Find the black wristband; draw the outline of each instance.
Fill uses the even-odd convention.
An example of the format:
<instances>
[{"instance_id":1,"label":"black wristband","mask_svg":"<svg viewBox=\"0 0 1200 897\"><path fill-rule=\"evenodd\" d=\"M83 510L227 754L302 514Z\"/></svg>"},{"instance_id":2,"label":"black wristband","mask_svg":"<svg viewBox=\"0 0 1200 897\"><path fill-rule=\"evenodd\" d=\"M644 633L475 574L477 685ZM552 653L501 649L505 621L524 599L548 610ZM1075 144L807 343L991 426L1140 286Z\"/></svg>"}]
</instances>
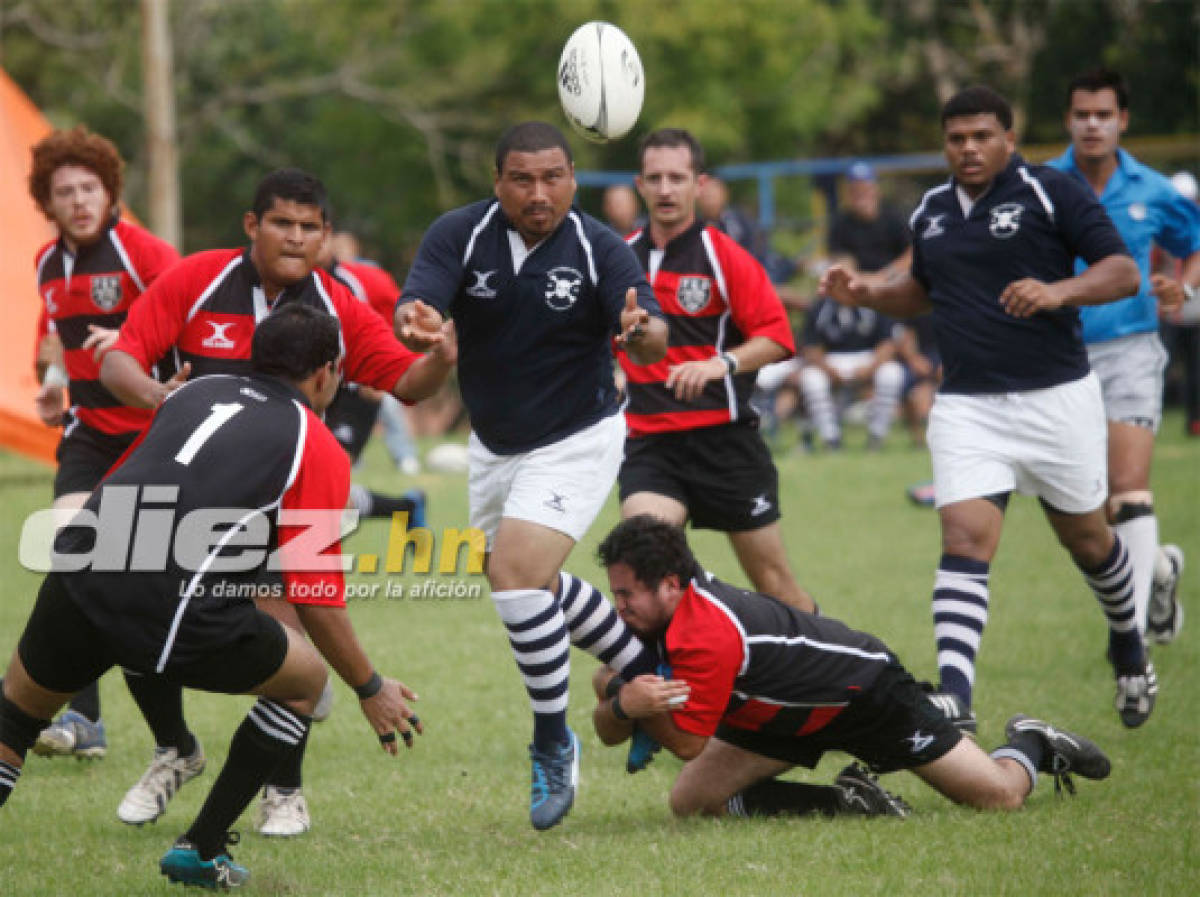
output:
<instances>
[{"instance_id":1,"label":"black wristband","mask_svg":"<svg viewBox=\"0 0 1200 897\"><path fill-rule=\"evenodd\" d=\"M617 720L624 721L628 721L630 718L620 705L619 696L619 692L611 697L611 709L614 716Z\"/></svg>"},{"instance_id":2,"label":"black wristband","mask_svg":"<svg viewBox=\"0 0 1200 897\"><path fill-rule=\"evenodd\" d=\"M605 686L605 696L609 698L615 697L622 687L627 682L620 675L614 675Z\"/></svg>"},{"instance_id":3,"label":"black wristband","mask_svg":"<svg viewBox=\"0 0 1200 897\"><path fill-rule=\"evenodd\" d=\"M737 358L729 352L725 352L720 355L721 359L725 364L730 375L736 374L738 370L739 364Z\"/></svg>"},{"instance_id":4,"label":"black wristband","mask_svg":"<svg viewBox=\"0 0 1200 897\"><path fill-rule=\"evenodd\" d=\"M383 681L380 675L377 671L373 670L369 679L363 684L354 688L356 694L360 700L366 700L371 698L378 694L382 687Z\"/></svg>"}]
</instances>

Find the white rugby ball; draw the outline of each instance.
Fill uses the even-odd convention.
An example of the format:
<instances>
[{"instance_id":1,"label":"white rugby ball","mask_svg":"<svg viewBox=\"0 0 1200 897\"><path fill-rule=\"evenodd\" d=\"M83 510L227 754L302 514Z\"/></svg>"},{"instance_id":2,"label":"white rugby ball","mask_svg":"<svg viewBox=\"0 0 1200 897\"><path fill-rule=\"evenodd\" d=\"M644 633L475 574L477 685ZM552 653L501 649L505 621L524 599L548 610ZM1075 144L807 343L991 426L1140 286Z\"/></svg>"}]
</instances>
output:
<instances>
[{"instance_id":1,"label":"white rugby ball","mask_svg":"<svg viewBox=\"0 0 1200 897\"><path fill-rule=\"evenodd\" d=\"M426 453L425 462L428 469L435 472L444 473L456 473L465 472L468 468L468 451L467 446L460 443L446 442L435 446Z\"/></svg>"},{"instance_id":2,"label":"white rugby ball","mask_svg":"<svg viewBox=\"0 0 1200 897\"><path fill-rule=\"evenodd\" d=\"M644 100L645 76L637 50L626 34L612 23L592 21L578 27L566 42L559 61L557 79L560 102L568 120L586 139L602 143L617 139L628 133L637 121Z\"/></svg>"}]
</instances>

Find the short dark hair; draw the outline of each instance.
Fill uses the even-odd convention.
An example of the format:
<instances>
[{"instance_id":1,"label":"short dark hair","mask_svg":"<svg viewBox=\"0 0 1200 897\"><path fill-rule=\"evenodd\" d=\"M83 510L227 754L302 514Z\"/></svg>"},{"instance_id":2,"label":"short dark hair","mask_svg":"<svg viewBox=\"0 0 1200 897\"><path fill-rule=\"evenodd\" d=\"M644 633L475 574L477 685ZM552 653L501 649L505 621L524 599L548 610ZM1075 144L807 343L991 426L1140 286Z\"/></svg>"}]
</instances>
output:
<instances>
[{"instance_id":1,"label":"short dark hair","mask_svg":"<svg viewBox=\"0 0 1200 897\"><path fill-rule=\"evenodd\" d=\"M504 162L510 152L536 152L548 149L559 148L564 152L568 163L573 164L573 155L564 135L559 129L548 123L540 121L528 121L513 126L506 130L497 143L495 157L496 173L502 173Z\"/></svg>"},{"instance_id":2,"label":"short dark hair","mask_svg":"<svg viewBox=\"0 0 1200 897\"><path fill-rule=\"evenodd\" d=\"M1116 95L1119 108L1123 110L1129 108L1129 90L1127 81L1118 71L1099 66L1079 74L1069 83L1066 96L1067 106L1069 108L1076 90L1095 92L1105 89L1112 89Z\"/></svg>"},{"instance_id":3,"label":"short dark hair","mask_svg":"<svg viewBox=\"0 0 1200 897\"><path fill-rule=\"evenodd\" d=\"M322 310L294 301L277 307L258 324L253 333L251 351L251 367L255 372L279 377L292 382L300 382L325 365L337 361L340 355L339 325L337 319Z\"/></svg>"},{"instance_id":4,"label":"short dark hair","mask_svg":"<svg viewBox=\"0 0 1200 897\"><path fill-rule=\"evenodd\" d=\"M1006 131L1012 129L1013 117L1011 105L1002 95L986 85L975 85L959 91L946 102L941 111L941 123L944 128L948 120L952 118L993 113Z\"/></svg>"},{"instance_id":5,"label":"short dark hair","mask_svg":"<svg viewBox=\"0 0 1200 897\"><path fill-rule=\"evenodd\" d=\"M646 152L652 148L669 148L686 147L690 150L693 170L697 175L706 172L706 162L703 148L697 139L686 129L678 128L660 128L646 135L640 142L638 151L639 169L643 166Z\"/></svg>"},{"instance_id":6,"label":"short dark hair","mask_svg":"<svg viewBox=\"0 0 1200 897\"><path fill-rule=\"evenodd\" d=\"M667 575L676 574L682 584L686 584L694 575L697 563L688 545L683 529L651 515L641 514L622 521L606 536L597 549L598 560L606 568L618 563L626 564L641 583L654 590Z\"/></svg>"},{"instance_id":7,"label":"short dark hair","mask_svg":"<svg viewBox=\"0 0 1200 897\"><path fill-rule=\"evenodd\" d=\"M331 215L327 193L323 184L317 177L297 168L285 168L272 171L260 181L256 189L252 209L256 217L261 220L262 216L272 208L276 199L293 201L299 204L315 206L320 210L323 221L330 221Z\"/></svg>"}]
</instances>

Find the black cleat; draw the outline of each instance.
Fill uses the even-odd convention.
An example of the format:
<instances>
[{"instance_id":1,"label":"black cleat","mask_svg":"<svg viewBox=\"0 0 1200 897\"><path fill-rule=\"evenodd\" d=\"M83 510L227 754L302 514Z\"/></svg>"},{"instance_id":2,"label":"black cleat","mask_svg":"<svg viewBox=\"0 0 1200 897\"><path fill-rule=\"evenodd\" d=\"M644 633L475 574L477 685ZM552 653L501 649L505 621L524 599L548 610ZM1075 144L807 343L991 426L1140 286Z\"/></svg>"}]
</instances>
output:
<instances>
[{"instance_id":1,"label":"black cleat","mask_svg":"<svg viewBox=\"0 0 1200 897\"><path fill-rule=\"evenodd\" d=\"M911 815L912 809L902 798L891 793L882 787L877 778L857 763L852 763L841 772L834 781L839 792L838 801L838 812L844 814L870 816L890 816L900 818L905 818Z\"/></svg>"},{"instance_id":2,"label":"black cleat","mask_svg":"<svg viewBox=\"0 0 1200 897\"><path fill-rule=\"evenodd\" d=\"M1107 777L1111 770L1111 763L1101 749L1088 739L1074 733L1057 729L1047 722L1018 714L1008 721L1005 728L1005 735L1011 743L1020 734L1033 733L1039 736L1045 749L1037 770L1053 775L1057 792L1064 788L1071 794L1075 794L1075 788L1068 773L1075 773L1089 779L1101 780Z\"/></svg>"}]
</instances>

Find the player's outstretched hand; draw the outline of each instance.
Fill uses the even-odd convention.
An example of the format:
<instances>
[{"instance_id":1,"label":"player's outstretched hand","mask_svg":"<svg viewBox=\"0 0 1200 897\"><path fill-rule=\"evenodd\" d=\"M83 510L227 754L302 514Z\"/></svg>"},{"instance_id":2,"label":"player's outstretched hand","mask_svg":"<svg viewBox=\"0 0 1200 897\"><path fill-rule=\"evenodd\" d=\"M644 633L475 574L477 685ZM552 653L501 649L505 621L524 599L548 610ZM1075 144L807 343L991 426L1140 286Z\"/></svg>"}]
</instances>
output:
<instances>
[{"instance_id":1,"label":"player's outstretched hand","mask_svg":"<svg viewBox=\"0 0 1200 897\"><path fill-rule=\"evenodd\" d=\"M637 290L630 286L625 295L625 304L620 315L620 325L621 333L616 339L617 344L627 349L636 346L643 339L646 334L650 319L649 312L637 305Z\"/></svg>"},{"instance_id":2,"label":"player's outstretched hand","mask_svg":"<svg viewBox=\"0 0 1200 897\"><path fill-rule=\"evenodd\" d=\"M427 352L444 340L443 325L443 317L437 309L418 299L409 302L405 302L397 306L394 324L395 333L400 342L412 351Z\"/></svg>"},{"instance_id":3,"label":"player's outstretched hand","mask_svg":"<svg viewBox=\"0 0 1200 897\"><path fill-rule=\"evenodd\" d=\"M1163 274L1155 274L1150 277L1152 293L1158 301L1158 308L1160 316L1169 316L1179 311L1186 299L1186 294L1181 283L1175 279Z\"/></svg>"},{"instance_id":4,"label":"player's outstretched hand","mask_svg":"<svg viewBox=\"0 0 1200 897\"><path fill-rule=\"evenodd\" d=\"M1032 278L1025 278L1009 284L1002 293L999 300L1006 313L1015 317L1024 318L1043 311L1051 311L1061 307L1062 303L1052 285L1047 284Z\"/></svg>"},{"instance_id":5,"label":"player's outstretched hand","mask_svg":"<svg viewBox=\"0 0 1200 897\"><path fill-rule=\"evenodd\" d=\"M413 747L414 733L423 734L423 725L411 708L408 702L418 700L417 694L401 682L384 676L382 687L374 696L359 702L362 712L377 735L382 749L393 755L398 755L397 732L409 748Z\"/></svg>"},{"instance_id":6,"label":"player's outstretched hand","mask_svg":"<svg viewBox=\"0 0 1200 897\"><path fill-rule=\"evenodd\" d=\"M673 390L676 400L691 402L698 398L709 381L723 378L728 372L727 366L718 356L708 359L685 362L670 367L664 386L669 390Z\"/></svg>"},{"instance_id":7,"label":"player's outstretched hand","mask_svg":"<svg viewBox=\"0 0 1200 897\"><path fill-rule=\"evenodd\" d=\"M94 360L98 363L102 361L104 356L119 339L119 328L107 328L93 324L88 324L89 334L81 345L83 349L92 351Z\"/></svg>"},{"instance_id":8,"label":"player's outstretched hand","mask_svg":"<svg viewBox=\"0 0 1200 897\"><path fill-rule=\"evenodd\" d=\"M818 288L819 293L830 297L841 304L849 306L860 306L869 304L870 284L868 279L842 265L836 264L831 266L822 274Z\"/></svg>"},{"instance_id":9,"label":"player's outstretched hand","mask_svg":"<svg viewBox=\"0 0 1200 897\"><path fill-rule=\"evenodd\" d=\"M35 408L39 418L46 426L51 427L61 426L63 422L64 400L64 394L63 387L58 385L43 383L40 388L35 398Z\"/></svg>"},{"instance_id":10,"label":"player's outstretched hand","mask_svg":"<svg viewBox=\"0 0 1200 897\"><path fill-rule=\"evenodd\" d=\"M619 698L622 710L631 718L641 718L683 707L690 695L690 686L686 681L678 679L665 679L657 675L645 674L636 677L621 687Z\"/></svg>"}]
</instances>

